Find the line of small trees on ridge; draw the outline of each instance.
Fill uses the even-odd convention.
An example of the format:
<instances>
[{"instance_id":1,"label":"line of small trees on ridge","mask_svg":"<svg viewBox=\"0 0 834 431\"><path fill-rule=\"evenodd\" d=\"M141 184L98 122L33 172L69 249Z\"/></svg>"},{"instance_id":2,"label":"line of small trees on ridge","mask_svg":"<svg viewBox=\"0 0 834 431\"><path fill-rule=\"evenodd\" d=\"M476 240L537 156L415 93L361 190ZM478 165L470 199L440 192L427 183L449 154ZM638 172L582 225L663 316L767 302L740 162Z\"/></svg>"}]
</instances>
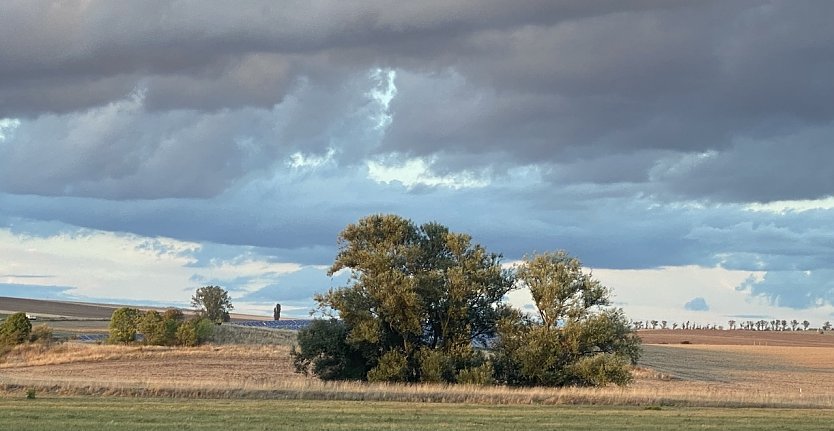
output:
<instances>
[{"instance_id":1,"label":"line of small trees on ridge","mask_svg":"<svg viewBox=\"0 0 834 431\"><path fill-rule=\"evenodd\" d=\"M698 330L702 329L711 330L722 330L726 329L733 330L776 331L800 331L815 330L828 331L832 329L832 323L828 320L819 328L811 327L811 323L807 320L800 322L795 319L790 321L777 319L771 320L762 320L757 321L749 320L745 321L729 320L727 327L716 324L703 324L687 321L683 323L673 322L671 324L665 320L636 320L631 322L632 327L637 330L646 329Z\"/></svg>"}]
</instances>

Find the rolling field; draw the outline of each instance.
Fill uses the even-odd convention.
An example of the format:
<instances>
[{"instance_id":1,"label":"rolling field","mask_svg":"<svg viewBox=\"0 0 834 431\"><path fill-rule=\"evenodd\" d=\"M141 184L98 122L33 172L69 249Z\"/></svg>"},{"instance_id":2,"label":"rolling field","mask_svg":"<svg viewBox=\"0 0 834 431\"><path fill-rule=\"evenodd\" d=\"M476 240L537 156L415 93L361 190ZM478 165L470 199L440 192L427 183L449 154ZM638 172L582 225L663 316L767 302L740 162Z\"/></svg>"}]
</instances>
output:
<instances>
[{"instance_id":1,"label":"rolling field","mask_svg":"<svg viewBox=\"0 0 834 431\"><path fill-rule=\"evenodd\" d=\"M787 347L754 345L645 345L634 383L626 387L584 388L520 388L461 386L371 384L356 382L326 383L294 373L287 344L257 344L212 345L192 348L99 345L79 343L65 343L49 349L37 346L14 349L0 364L0 387L10 394L33 386L50 395L106 395L208 398L386 400L494 404L562 404L645 405L765 407L813 407L834 408L834 347Z\"/></svg>"},{"instance_id":2,"label":"rolling field","mask_svg":"<svg viewBox=\"0 0 834 431\"><path fill-rule=\"evenodd\" d=\"M355 382L323 382L294 373L290 354L293 332L225 325L218 328L216 344L192 348L108 345L68 342L51 346L33 345L17 347L0 360L0 429L225 429L525 429L530 428L595 429L826 429L834 417L834 335L811 332L680 331L639 331L644 343L644 354L635 372L635 382L627 387L581 388L519 388L470 386L374 384ZM35 400L24 399L29 389L35 390Z\"/></svg>"}]
</instances>

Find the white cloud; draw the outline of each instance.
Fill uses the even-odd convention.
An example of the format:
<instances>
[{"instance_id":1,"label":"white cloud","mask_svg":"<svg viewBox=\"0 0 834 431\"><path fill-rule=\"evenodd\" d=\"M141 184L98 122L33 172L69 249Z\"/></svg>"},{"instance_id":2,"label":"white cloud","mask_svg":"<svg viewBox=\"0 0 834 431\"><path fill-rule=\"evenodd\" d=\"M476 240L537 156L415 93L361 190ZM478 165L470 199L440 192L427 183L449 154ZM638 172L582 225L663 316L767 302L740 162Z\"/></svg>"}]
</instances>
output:
<instances>
[{"instance_id":1,"label":"white cloud","mask_svg":"<svg viewBox=\"0 0 834 431\"><path fill-rule=\"evenodd\" d=\"M8 135L20 126L20 120L16 119L6 118L2 118L0 121L0 143L6 140Z\"/></svg>"},{"instance_id":2,"label":"white cloud","mask_svg":"<svg viewBox=\"0 0 834 431\"><path fill-rule=\"evenodd\" d=\"M387 164L383 162L373 161L367 161L369 178L380 183L398 182L409 189L420 185L433 187L440 186L454 189L475 188L485 187L489 185L489 181L482 178L470 171L466 171L445 175L438 175L432 172L431 163L421 158L412 158L404 162Z\"/></svg>"},{"instance_id":3,"label":"white cloud","mask_svg":"<svg viewBox=\"0 0 834 431\"><path fill-rule=\"evenodd\" d=\"M834 196L822 199L804 200L786 200L763 203L754 203L746 205L746 209L757 212L767 212L777 214L785 214L791 212L801 212L820 209L827 210L834 209Z\"/></svg>"},{"instance_id":4,"label":"white cloud","mask_svg":"<svg viewBox=\"0 0 834 431\"><path fill-rule=\"evenodd\" d=\"M227 280L234 281L233 299L271 284L280 276L300 270L302 266L295 263L272 262L252 253L245 253L230 259L212 259L199 265L196 255L201 249L201 244L164 238L148 238L135 235L86 230L43 237L17 234L7 229L0 230L0 276L0 282L25 285L39 285L46 284L71 288L66 294L79 299L118 299L140 302L160 302L175 305L187 305L194 289L202 285Z\"/></svg>"}]
</instances>

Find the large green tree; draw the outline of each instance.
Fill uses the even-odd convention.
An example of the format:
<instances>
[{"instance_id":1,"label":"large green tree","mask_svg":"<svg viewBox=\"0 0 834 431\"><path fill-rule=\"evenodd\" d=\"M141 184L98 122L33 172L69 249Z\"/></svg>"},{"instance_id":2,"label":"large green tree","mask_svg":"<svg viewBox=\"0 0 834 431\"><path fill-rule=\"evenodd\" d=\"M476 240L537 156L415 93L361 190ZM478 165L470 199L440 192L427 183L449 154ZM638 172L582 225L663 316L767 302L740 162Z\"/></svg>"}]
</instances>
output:
<instances>
[{"instance_id":1,"label":"large green tree","mask_svg":"<svg viewBox=\"0 0 834 431\"><path fill-rule=\"evenodd\" d=\"M501 268L499 255L488 252L465 234L451 232L447 227L434 223L417 226L411 221L395 215L372 215L348 226L339 235L340 249L329 274L349 270L352 278L348 285L316 296L321 309L339 317L344 324L345 343L364 358L366 375L371 380L405 381L434 380L455 381L460 372L483 364L484 358L473 347L473 343L495 335L498 321L509 311L502 301L513 285L510 274ZM305 354L303 343L298 354Z\"/></svg>"},{"instance_id":2,"label":"large green tree","mask_svg":"<svg viewBox=\"0 0 834 431\"><path fill-rule=\"evenodd\" d=\"M216 323L225 322L229 321L229 312L234 308L227 291L218 286L207 286L197 289L192 298L192 306L198 309L202 316Z\"/></svg>"},{"instance_id":3,"label":"large green tree","mask_svg":"<svg viewBox=\"0 0 834 431\"><path fill-rule=\"evenodd\" d=\"M512 385L602 385L610 383L623 384L630 382L629 364L636 362L639 354L639 341L621 310L610 307L610 291L582 269L580 261L564 252L542 254L527 258L517 270L517 277L520 284L530 289L536 308L536 315L530 316L517 312L502 321L495 352L496 372L498 380Z\"/></svg>"}]
</instances>

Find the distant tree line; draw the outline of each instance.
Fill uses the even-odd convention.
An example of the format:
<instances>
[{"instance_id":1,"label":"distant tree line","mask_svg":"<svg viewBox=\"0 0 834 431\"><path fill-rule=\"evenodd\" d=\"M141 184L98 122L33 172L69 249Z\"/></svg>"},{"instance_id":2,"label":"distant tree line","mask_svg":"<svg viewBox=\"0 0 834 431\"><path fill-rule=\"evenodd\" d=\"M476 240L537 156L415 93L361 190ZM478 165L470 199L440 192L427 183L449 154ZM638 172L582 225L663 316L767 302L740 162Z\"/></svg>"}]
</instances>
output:
<instances>
[{"instance_id":1,"label":"distant tree line","mask_svg":"<svg viewBox=\"0 0 834 431\"><path fill-rule=\"evenodd\" d=\"M631 327L637 330L646 329L666 329L699 330L703 329L710 330L722 330L727 329L732 330L775 331L806 331L810 329L817 330L828 331L832 329L832 322L826 321L820 328L812 328L810 323L807 319L800 322L795 319L790 321L777 319L771 320L766 320L762 319L757 321L751 320L743 321L729 320L726 329L723 325L713 324L703 324L687 321L683 323L673 322L670 327L667 321L647 320L645 321L639 320L631 322Z\"/></svg>"},{"instance_id":2,"label":"distant tree line","mask_svg":"<svg viewBox=\"0 0 834 431\"><path fill-rule=\"evenodd\" d=\"M428 382L524 385L583 385L626 384L631 380L630 365L636 363L640 351L639 340L621 310L610 307L610 291L584 271L579 260L561 251L528 256L514 271L502 268L499 254L490 253L466 234L456 233L437 223L418 225L397 215L372 215L346 227L339 236L340 248L329 274L345 270L351 273L349 284L315 296L322 316L298 334L298 345L292 352L297 372L313 374L325 380L350 379L390 382ZM535 304L532 313L514 309L505 302L507 293L521 286L529 288Z\"/></svg>"}]
</instances>

